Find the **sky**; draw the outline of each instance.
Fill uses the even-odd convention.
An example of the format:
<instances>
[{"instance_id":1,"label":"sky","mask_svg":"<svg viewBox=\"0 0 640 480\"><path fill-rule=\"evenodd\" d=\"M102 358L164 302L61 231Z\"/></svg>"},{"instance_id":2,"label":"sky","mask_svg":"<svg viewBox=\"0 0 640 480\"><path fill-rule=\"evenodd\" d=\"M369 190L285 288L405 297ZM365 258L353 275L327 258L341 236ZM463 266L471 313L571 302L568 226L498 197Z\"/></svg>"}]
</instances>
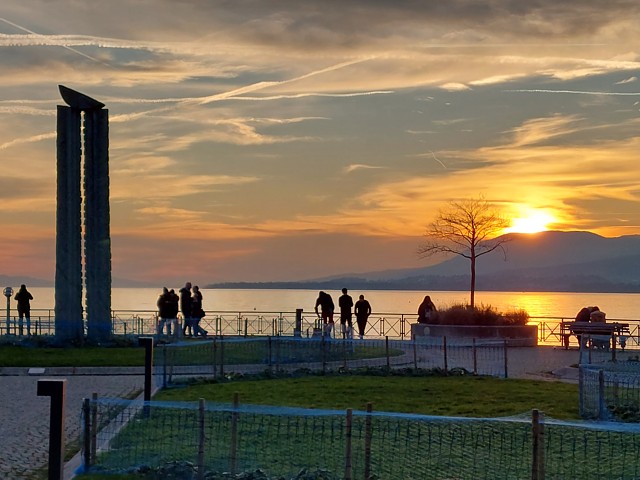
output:
<instances>
[{"instance_id":1,"label":"sky","mask_svg":"<svg viewBox=\"0 0 640 480\"><path fill-rule=\"evenodd\" d=\"M84 1L62 0L3 0L0 6L0 220L5 230L0 239L0 273L53 280L55 269L56 105L64 105L57 88L62 84L105 103L110 119L110 196L113 277L156 283L296 280L429 265L416 254L428 226L450 202L482 197L513 223L511 231L584 230L610 237L640 233L640 8L635 0L496 0L490 1L320 0L135 0Z\"/></svg>"}]
</instances>

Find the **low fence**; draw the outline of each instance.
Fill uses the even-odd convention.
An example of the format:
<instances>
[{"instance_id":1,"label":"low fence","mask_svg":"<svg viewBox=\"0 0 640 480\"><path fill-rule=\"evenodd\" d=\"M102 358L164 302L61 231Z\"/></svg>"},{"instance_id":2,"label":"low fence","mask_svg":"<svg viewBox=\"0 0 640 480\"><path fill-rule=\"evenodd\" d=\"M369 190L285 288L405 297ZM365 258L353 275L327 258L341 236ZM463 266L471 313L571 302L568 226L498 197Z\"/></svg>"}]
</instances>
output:
<instances>
[{"instance_id":1,"label":"low fence","mask_svg":"<svg viewBox=\"0 0 640 480\"><path fill-rule=\"evenodd\" d=\"M266 372L290 372L299 370L320 373L372 368L379 369L438 369L453 373L487 375L508 378L508 349L505 342L478 342L474 340L452 341L445 338L425 338L418 341L395 340L387 338L383 340L329 340L324 337L310 338L270 337L216 337L210 340L159 343L154 350L154 368L157 386L168 387L187 378L197 377L215 379L234 374L253 374Z\"/></svg>"},{"instance_id":2,"label":"low fence","mask_svg":"<svg viewBox=\"0 0 640 480\"><path fill-rule=\"evenodd\" d=\"M252 311L248 312L226 311L209 311L200 324L212 335L263 336L293 336L296 331L297 312L270 312ZM378 338L411 339L411 324L418 322L416 314L390 313L373 313L369 318L366 330L366 338ZM113 310L111 320L112 332L117 335L153 335L157 333L158 319L157 312L149 310ZM561 323L572 321L573 317L531 317L529 323L538 327L538 343L542 345L562 345ZM55 331L55 314L53 309L31 309L31 332L40 335L53 335ZM21 331L17 311L10 309L4 321L0 321L0 336L15 336L26 335L26 320ZM608 319L609 322L629 323L629 335L625 337L625 347L632 350L640 349L640 320L618 319ZM300 334L305 337L312 336L318 320L314 312L300 312L299 323ZM578 347L578 342L575 337L571 337L571 347ZM182 325L182 319L179 315L178 320Z\"/></svg>"},{"instance_id":3,"label":"low fence","mask_svg":"<svg viewBox=\"0 0 640 480\"><path fill-rule=\"evenodd\" d=\"M236 396L232 404L219 404L200 402L127 402L117 399L86 399L84 405L83 471L109 474L138 472L161 478L181 478L216 479L229 478L350 480L355 479L521 479L566 478L597 479L605 478L640 479L640 426L546 420L537 411L519 418L476 419L372 412L369 403L367 411L344 411L241 405Z\"/></svg>"},{"instance_id":4,"label":"low fence","mask_svg":"<svg viewBox=\"0 0 640 480\"><path fill-rule=\"evenodd\" d=\"M640 361L609 362L596 364L581 364L579 372L579 408L581 417L589 419L611 420L640 423Z\"/></svg>"}]
</instances>

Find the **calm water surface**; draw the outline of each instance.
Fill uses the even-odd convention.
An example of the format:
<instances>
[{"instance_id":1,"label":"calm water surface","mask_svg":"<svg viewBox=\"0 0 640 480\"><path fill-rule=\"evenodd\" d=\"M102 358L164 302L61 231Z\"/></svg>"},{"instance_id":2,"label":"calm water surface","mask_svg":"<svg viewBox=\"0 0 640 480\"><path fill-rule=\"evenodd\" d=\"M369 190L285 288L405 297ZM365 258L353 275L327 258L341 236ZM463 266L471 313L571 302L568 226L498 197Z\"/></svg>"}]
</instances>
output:
<instances>
[{"instance_id":1,"label":"calm water surface","mask_svg":"<svg viewBox=\"0 0 640 480\"><path fill-rule=\"evenodd\" d=\"M476 292L476 305L491 306L501 311L524 310L532 317L558 317L573 318L582 306L597 305L607 314L607 319L640 319L640 294L591 293L523 292ZM253 310L265 312L292 312L301 307L306 312L312 311L318 294L318 290L260 289L222 289L218 290L202 289L205 310L216 311L232 311L245 312ZM356 300L360 294L364 294L366 299L371 303L374 313L414 313L425 295L429 294L440 309L454 304L469 303L469 293L460 291L402 291L374 290L368 291L350 290L349 294ZM162 289L142 288L113 288L112 293L112 310L156 310L156 301ZM54 305L54 288L29 288L34 297L32 309L52 309ZM328 290L337 306L337 302L341 292ZM11 307L15 309L15 301L11 300Z\"/></svg>"}]
</instances>

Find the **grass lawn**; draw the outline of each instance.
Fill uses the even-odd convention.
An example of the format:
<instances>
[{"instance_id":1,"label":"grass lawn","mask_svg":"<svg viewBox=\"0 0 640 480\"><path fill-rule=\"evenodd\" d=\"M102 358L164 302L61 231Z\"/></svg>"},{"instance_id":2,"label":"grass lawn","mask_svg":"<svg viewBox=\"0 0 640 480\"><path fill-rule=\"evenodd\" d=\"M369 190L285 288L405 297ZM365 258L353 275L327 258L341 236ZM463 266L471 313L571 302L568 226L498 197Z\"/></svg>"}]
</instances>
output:
<instances>
[{"instance_id":1,"label":"grass lawn","mask_svg":"<svg viewBox=\"0 0 640 480\"><path fill-rule=\"evenodd\" d=\"M32 347L8 345L1 345L0 350L0 364L4 367L51 367L62 366L66 367L73 366L144 366L144 348L130 347L93 347L71 348L37 347Z\"/></svg>"},{"instance_id":2,"label":"grass lawn","mask_svg":"<svg viewBox=\"0 0 640 480\"><path fill-rule=\"evenodd\" d=\"M154 399L193 401L203 398L210 401L231 403L234 392L239 392L241 403L271 405L282 405L308 408L365 410L367 402L372 402L375 411L410 413L446 416L485 417L507 416L529 412L535 407L550 417L561 419L578 419L578 385L555 382L492 378L488 377L442 377L438 376L410 377L392 376L386 377L350 375L334 376L330 375L266 380L254 380L196 385L185 388L161 391Z\"/></svg>"}]
</instances>

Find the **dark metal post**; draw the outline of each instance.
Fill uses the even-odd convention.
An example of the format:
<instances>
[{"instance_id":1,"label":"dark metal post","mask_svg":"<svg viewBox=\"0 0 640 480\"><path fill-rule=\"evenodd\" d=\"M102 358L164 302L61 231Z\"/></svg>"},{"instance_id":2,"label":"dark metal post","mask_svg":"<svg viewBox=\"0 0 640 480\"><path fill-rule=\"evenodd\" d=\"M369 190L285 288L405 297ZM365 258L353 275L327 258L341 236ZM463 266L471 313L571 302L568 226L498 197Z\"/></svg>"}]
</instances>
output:
<instances>
[{"instance_id":1,"label":"dark metal post","mask_svg":"<svg viewBox=\"0 0 640 480\"><path fill-rule=\"evenodd\" d=\"M508 378L508 347L507 342L508 341L504 340L504 379Z\"/></svg>"},{"instance_id":2,"label":"dark metal post","mask_svg":"<svg viewBox=\"0 0 640 480\"><path fill-rule=\"evenodd\" d=\"M301 337L302 323L302 317L303 309L296 309L295 327L294 332L294 337Z\"/></svg>"},{"instance_id":3,"label":"dark metal post","mask_svg":"<svg viewBox=\"0 0 640 480\"><path fill-rule=\"evenodd\" d=\"M145 367L144 372L145 376L144 391L144 400L145 404L144 411L146 417L149 413L149 403L151 399L152 380L153 358L153 337L139 337L139 345L145 347Z\"/></svg>"},{"instance_id":4,"label":"dark metal post","mask_svg":"<svg viewBox=\"0 0 640 480\"><path fill-rule=\"evenodd\" d=\"M64 434L65 414L64 408L65 406L66 388L67 380L42 379L37 382L37 396L51 396L50 407L49 457L48 476L48 480L62 480L64 472L64 462L65 438Z\"/></svg>"}]
</instances>

